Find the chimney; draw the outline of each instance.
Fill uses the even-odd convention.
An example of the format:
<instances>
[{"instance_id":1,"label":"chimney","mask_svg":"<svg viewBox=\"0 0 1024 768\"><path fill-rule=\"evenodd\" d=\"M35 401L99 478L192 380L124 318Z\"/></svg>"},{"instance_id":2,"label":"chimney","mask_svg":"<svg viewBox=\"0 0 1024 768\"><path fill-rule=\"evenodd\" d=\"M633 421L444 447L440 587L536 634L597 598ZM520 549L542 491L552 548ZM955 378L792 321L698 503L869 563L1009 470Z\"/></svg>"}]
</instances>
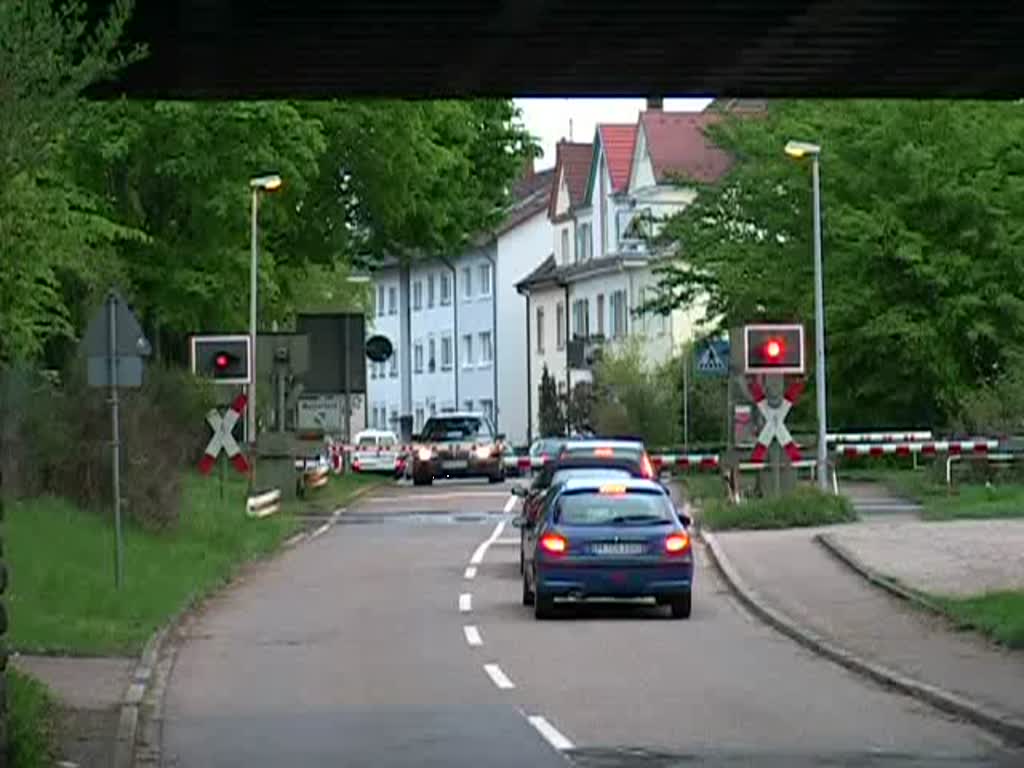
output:
<instances>
[{"instance_id":1,"label":"chimney","mask_svg":"<svg viewBox=\"0 0 1024 768\"><path fill-rule=\"evenodd\" d=\"M649 96L646 101L647 102L646 109L649 111L659 111L663 110L663 99L659 96Z\"/></svg>"}]
</instances>

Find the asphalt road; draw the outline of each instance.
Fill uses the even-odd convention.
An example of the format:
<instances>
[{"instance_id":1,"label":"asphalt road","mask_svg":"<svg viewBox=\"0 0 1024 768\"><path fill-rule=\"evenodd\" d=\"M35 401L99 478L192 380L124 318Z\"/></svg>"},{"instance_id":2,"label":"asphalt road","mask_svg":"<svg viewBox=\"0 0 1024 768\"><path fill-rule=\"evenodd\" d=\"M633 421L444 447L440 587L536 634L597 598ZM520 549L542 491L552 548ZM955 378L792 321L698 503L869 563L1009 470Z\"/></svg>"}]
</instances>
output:
<instances>
[{"instance_id":1,"label":"asphalt road","mask_svg":"<svg viewBox=\"0 0 1024 768\"><path fill-rule=\"evenodd\" d=\"M210 603L180 650L168 688L164 727L164 765L182 768L309 766L564 766L567 760L582 766L754 765L758 766L851 765L863 766L1020 765L1020 761L983 732L873 685L819 658L758 623L733 601L706 561L700 561L693 619L673 622L660 610L604 605L569 611L553 622L534 622L531 610L520 605L516 530L501 524L510 508L507 488L468 483L440 483L431 488L394 487L363 501L326 534L277 558Z\"/></svg>"}]
</instances>

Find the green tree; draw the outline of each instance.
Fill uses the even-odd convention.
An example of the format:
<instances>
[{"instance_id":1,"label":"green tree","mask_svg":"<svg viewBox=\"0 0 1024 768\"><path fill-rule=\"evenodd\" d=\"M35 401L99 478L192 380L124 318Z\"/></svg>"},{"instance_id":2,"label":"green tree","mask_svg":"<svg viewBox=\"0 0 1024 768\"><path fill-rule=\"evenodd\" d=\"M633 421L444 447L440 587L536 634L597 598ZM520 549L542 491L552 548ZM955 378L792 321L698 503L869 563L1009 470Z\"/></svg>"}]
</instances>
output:
<instances>
[{"instance_id":1,"label":"green tree","mask_svg":"<svg viewBox=\"0 0 1024 768\"><path fill-rule=\"evenodd\" d=\"M565 434L565 415L560 404L555 380L551 375L546 365L544 365L539 386L538 401L538 414L539 428L541 437L559 436Z\"/></svg>"},{"instance_id":2,"label":"green tree","mask_svg":"<svg viewBox=\"0 0 1024 768\"><path fill-rule=\"evenodd\" d=\"M113 255L117 242L142 238L142 234L113 222L100 213L100 201L57 171L69 123L82 108L81 94L92 85L107 79L144 54L141 48L123 46L122 37L134 4L128 0L117 0L103 13L87 12L86 3L76 0L59 5L43 0L9 0L0 4L0 169L0 360L38 357L52 340L73 335L77 320L75 296L94 291L117 272Z\"/></svg>"},{"instance_id":3,"label":"green tree","mask_svg":"<svg viewBox=\"0 0 1024 768\"><path fill-rule=\"evenodd\" d=\"M774 103L766 115L729 119L710 133L738 159L734 170L718 185L702 189L696 201L667 225L664 235L678 246L678 258L663 270L658 309L689 305L706 296L717 329L758 320L798 320L813 328L810 171L783 154L787 139L813 140L823 147L821 158L830 421L840 427L944 425L959 411L964 394L996 377L1024 341L1024 261L1019 256L1024 232L1024 106L1018 103L859 101Z\"/></svg>"},{"instance_id":4,"label":"green tree","mask_svg":"<svg viewBox=\"0 0 1024 768\"><path fill-rule=\"evenodd\" d=\"M576 383L573 387L570 395L562 397L564 411L570 432L590 432L593 428L594 391L592 383L583 381Z\"/></svg>"}]
</instances>

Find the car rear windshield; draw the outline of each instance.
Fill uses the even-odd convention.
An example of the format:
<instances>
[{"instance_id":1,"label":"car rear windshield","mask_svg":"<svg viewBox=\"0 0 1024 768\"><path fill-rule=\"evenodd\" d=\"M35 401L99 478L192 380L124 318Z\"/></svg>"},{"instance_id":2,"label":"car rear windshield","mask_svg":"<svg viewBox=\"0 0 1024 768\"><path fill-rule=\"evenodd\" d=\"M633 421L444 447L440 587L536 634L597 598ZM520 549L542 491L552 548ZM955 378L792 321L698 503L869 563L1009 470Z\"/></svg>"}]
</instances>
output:
<instances>
[{"instance_id":1,"label":"car rear windshield","mask_svg":"<svg viewBox=\"0 0 1024 768\"><path fill-rule=\"evenodd\" d=\"M482 419L474 417L446 417L444 418L429 419L424 427L422 434L423 439L429 441L458 440L473 437L489 436Z\"/></svg>"},{"instance_id":2,"label":"car rear windshield","mask_svg":"<svg viewBox=\"0 0 1024 768\"><path fill-rule=\"evenodd\" d=\"M647 491L632 491L624 493L609 494L596 492L573 493L562 496L559 501L555 516L555 523L572 526L605 525L657 524L669 523L672 519L670 503L664 494Z\"/></svg>"},{"instance_id":3,"label":"car rear windshield","mask_svg":"<svg viewBox=\"0 0 1024 768\"><path fill-rule=\"evenodd\" d=\"M358 444L360 446L376 446L376 438L373 436L364 436L359 439Z\"/></svg>"},{"instance_id":4,"label":"car rear windshield","mask_svg":"<svg viewBox=\"0 0 1024 768\"><path fill-rule=\"evenodd\" d=\"M555 471L549 483L551 485L559 484L568 480L577 478L590 479L598 478L621 479L631 478L631 474L627 471L623 469L601 468L566 468Z\"/></svg>"},{"instance_id":5,"label":"car rear windshield","mask_svg":"<svg viewBox=\"0 0 1024 768\"><path fill-rule=\"evenodd\" d=\"M620 460L628 460L640 462L643 450L641 445L605 445L596 443L592 445L585 444L565 446L560 455L567 458L588 457L601 457Z\"/></svg>"}]
</instances>

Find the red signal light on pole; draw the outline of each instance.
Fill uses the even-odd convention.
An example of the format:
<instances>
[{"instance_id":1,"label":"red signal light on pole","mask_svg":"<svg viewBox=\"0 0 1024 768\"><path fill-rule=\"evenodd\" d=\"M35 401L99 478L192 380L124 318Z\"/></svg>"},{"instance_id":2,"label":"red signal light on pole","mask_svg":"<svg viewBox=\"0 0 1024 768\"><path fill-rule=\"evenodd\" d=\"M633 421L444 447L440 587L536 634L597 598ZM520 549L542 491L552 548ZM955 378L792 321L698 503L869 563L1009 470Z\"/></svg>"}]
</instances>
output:
<instances>
[{"instance_id":1,"label":"red signal light on pole","mask_svg":"<svg viewBox=\"0 0 1024 768\"><path fill-rule=\"evenodd\" d=\"M229 366L230 362L230 357L225 353L221 353L216 356L215 361L215 365L218 369L223 370Z\"/></svg>"},{"instance_id":2,"label":"red signal light on pole","mask_svg":"<svg viewBox=\"0 0 1024 768\"><path fill-rule=\"evenodd\" d=\"M782 358L785 350L785 346L783 340L774 338L768 341L764 347L764 356L771 362L776 362Z\"/></svg>"}]
</instances>

